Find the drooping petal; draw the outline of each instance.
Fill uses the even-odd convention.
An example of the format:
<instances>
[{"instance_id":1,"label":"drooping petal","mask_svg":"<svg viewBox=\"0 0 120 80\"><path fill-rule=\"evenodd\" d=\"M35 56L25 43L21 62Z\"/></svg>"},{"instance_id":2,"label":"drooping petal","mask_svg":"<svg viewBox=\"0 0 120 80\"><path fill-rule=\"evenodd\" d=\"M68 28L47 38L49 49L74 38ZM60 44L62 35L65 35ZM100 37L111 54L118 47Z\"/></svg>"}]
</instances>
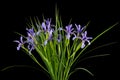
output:
<instances>
[{"instance_id":1,"label":"drooping petal","mask_svg":"<svg viewBox=\"0 0 120 80\"><path fill-rule=\"evenodd\" d=\"M75 40L77 37L75 33L74 36L72 39L73 40Z\"/></svg>"},{"instance_id":2,"label":"drooping petal","mask_svg":"<svg viewBox=\"0 0 120 80\"><path fill-rule=\"evenodd\" d=\"M82 38L81 36L82 43L81 48L84 48L85 46L85 42L87 42L89 46L90 44L90 40L88 40L93 38L91 37L87 37L87 32L86 30L83 34L82 32Z\"/></svg>"},{"instance_id":3,"label":"drooping petal","mask_svg":"<svg viewBox=\"0 0 120 80\"><path fill-rule=\"evenodd\" d=\"M18 44L17 49L18 50L20 50L21 44Z\"/></svg>"},{"instance_id":4,"label":"drooping petal","mask_svg":"<svg viewBox=\"0 0 120 80\"><path fill-rule=\"evenodd\" d=\"M23 37L21 35L20 40L20 42L23 43Z\"/></svg>"},{"instance_id":5,"label":"drooping petal","mask_svg":"<svg viewBox=\"0 0 120 80\"><path fill-rule=\"evenodd\" d=\"M70 40L70 34L68 32L66 36L68 40L69 38Z\"/></svg>"},{"instance_id":6,"label":"drooping petal","mask_svg":"<svg viewBox=\"0 0 120 80\"><path fill-rule=\"evenodd\" d=\"M66 30L65 30L67 34L66 35L67 39L70 39L72 33L73 35L73 32L71 32L75 29L73 27L72 29L72 24L67 26L66 25Z\"/></svg>"},{"instance_id":7,"label":"drooping petal","mask_svg":"<svg viewBox=\"0 0 120 80\"><path fill-rule=\"evenodd\" d=\"M36 35L40 35L41 30L38 30L38 32L36 32Z\"/></svg>"},{"instance_id":8,"label":"drooping petal","mask_svg":"<svg viewBox=\"0 0 120 80\"><path fill-rule=\"evenodd\" d=\"M49 40L45 40L44 45L46 45L48 41Z\"/></svg>"},{"instance_id":9,"label":"drooping petal","mask_svg":"<svg viewBox=\"0 0 120 80\"><path fill-rule=\"evenodd\" d=\"M86 47L85 46L85 41L82 41L81 49L82 48Z\"/></svg>"},{"instance_id":10,"label":"drooping petal","mask_svg":"<svg viewBox=\"0 0 120 80\"><path fill-rule=\"evenodd\" d=\"M12 42L21 43L19 42L21 41L15 40Z\"/></svg>"},{"instance_id":11,"label":"drooping petal","mask_svg":"<svg viewBox=\"0 0 120 80\"><path fill-rule=\"evenodd\" d=\"M57 29L60 30L60 31L64 29L60 27L60 28Z\"/></svg>"}]
</instances>

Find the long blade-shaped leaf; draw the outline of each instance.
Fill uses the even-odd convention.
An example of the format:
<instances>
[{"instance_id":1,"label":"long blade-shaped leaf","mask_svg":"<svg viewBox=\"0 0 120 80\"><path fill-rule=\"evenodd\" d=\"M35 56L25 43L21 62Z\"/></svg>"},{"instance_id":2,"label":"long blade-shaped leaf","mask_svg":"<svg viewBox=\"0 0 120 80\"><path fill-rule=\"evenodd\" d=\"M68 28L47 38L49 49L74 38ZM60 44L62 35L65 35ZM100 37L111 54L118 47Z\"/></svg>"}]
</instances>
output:
<instances>
[{"instance_id":1,"label":"long blade-shaped leaf","mask_svg":"<svg viewBox=\"0 0 120 80\"><path fill-rule=\"evenodd\" d=\"M91 75L94 76L94 74L87 69L85 68L77 68L69 74L69 77L74 73L79 70L81 70L85 71Z\"/></svg>"},{"instance_id":2,"label":"long blade-shaped leaf","mask_svg":"<svg viewBox=\"0 0 120 80\"><path fill-rule=\"evenodd\" d=\"M102 54L98 55L95 55L87 57L84 58L79 61L78 63L85 60L92 58L101 57L105 56L109 56L111 54Z\"/></svg>"},{"instance_id":3,"label":"long blade-shaped leaf","mask_svg":"<svg viewBox=\"0 0 120 80\"><path fill-rule=\"evenodd\" d=\"M38 71L42 71L41 70L35 67L27 65L14 65L6 67L2 69L1 70L1 71L5 71L9 69L17 67L15 68L31 68Z\"/></svg>"}]
</instances>

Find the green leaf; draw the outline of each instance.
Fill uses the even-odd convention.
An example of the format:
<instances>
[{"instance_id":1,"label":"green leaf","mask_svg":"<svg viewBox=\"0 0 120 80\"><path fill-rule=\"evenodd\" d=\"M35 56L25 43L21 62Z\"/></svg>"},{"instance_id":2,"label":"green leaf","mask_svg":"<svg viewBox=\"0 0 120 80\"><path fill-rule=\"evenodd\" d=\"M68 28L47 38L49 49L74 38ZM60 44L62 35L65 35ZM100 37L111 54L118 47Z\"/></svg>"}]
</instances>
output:
<instances>
[{"instance_id":1,"label":"green leaf","mask_svg":"<svg viewBox=\"0 0 120 80\"><path fill-rule=\"evenodd\" d=\"M87 69L85 68L80 68L82 67L78 68L77 68L70 73L69 76L69 77L74 73L79 70L82 70L88 73L92 76L94 76L94 74Z\"/></svg>"},{"instance_id":2,"label":"green leaf","mask_svg":"<svg viewBox=\"0 0 120 80\"><path fill-rule=\"evenodd\" d=\"M1 71L5 71L11 69L12 68L16 68L14 67L19 68L30 68L38 71L42 71L41 70L35 67L27 65L11 65L13 66L8 66L2 69L1 70Z\"/></svg>"},{"instance_id":3,"label":"green leaf","mask_svg":"<svg viewBox=\"0 0 120 80\"><path fill-rule=\"evenodd\" d=\"M111 54L101 54L99 55L95 55L87 57L84 58L79 61L78 63L87 59L99 57L108 56Z\"/></svg>"},{"instance_id":4,"label":"green leaf","mask_svg":"<svg viewBox=\"0 0 120 80\"><path fill-rule=\"evenodd\" d=\"M116 42L112 42L110 43L104 44L94 48L90 50L83 54L86 54L98 49L102 48L106 46L112 45L118 43Z\"/></svg>"}]
</instances>

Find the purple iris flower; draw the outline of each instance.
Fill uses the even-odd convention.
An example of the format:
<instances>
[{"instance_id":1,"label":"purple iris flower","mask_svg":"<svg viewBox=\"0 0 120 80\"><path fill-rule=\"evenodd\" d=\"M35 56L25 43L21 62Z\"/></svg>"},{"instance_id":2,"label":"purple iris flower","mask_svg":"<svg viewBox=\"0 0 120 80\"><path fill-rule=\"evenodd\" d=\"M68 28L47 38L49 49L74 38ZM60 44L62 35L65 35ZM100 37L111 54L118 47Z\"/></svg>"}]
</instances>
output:
<instances>
[{"instance_id":1,"label":"purple iris flower","mask_svg":"<svg viewBox=\"0 0 120 80\"><path fill-rule=\"evenodd\" d=\"M32 35L30 36L35 36L34 28L29 29L27 28L25 29L29 32L26 33Z\"/></svg>"},{"instance_id":2,"label":"purple iris flower","mask_svg":"<svg viewBox=\"0 0 120 80\"><path fill-rule=\"evenodd\" d=\"M87 31L86 31L80 35L82 35L81 39L82 41L81 49L82 48L86 47L85 46L85 42L88 42L88 45L90 45L90 43L89 39L92 39L92 37L87 37Z\"/></svg>"},{"instance_id":3,"label":"purple iris flower","mask_svg":"<svg viewBox=\"0 0 120 80\"><path fill-rule=\"evenodd\" d=\"M77 38L79 38L79 37L83 31L85 27L81 28L81 25L79 25L75 24L76 27L76 31L74 31L73 35L75 36L71 39L73 40ZM76 32L76 34L74 33Z\"/></svg>"},{"instance_id":4,"label":"purple iris flower","mask_svg":"<svg viewBox=\"0 0 120 80\"><path fill-rule=\"evenodd\" d=\"M18 43L17 50L20 50L20 47L24 44L22 35L20 38L20 41L16 40L14 42Z\"/></svg>"},{"instance_id":5,"label":"purple iris flower","mask_svg":"<svg viewBox=\"0 0 120 80\"><path fill-rule=\"evenodd\" d=\"M42 22L42 28L45 32L50 31L51 27L51 19L47 19L47 20L44 21L46 22Z\"/></svg>"},{"instance_id":6,"label":"purple iris flower","mask_svg":"<svg viewBox=\"0 0 120 80\"><path fill-rule=\"evenodd\" d=\"M50 27L52 26L51 23L51 19L48 19L46 20L43 22L42 21L42 25L41 25L43 30L44 30L46 34L47 32L49 36L47 40L44 41L44 45L46 45L49 40L52 40L54 29Z\"/></svg>"},{"instance_id":7,"label":"purple iris flower","mask_svg":"<svg viewBox=\"0 0 120 80\"><path fill-rule=\"evenodd\" d=\"M33 29L34 28L30 29L27 29L28 32L27 33L28 35L26 43L28 43L28 48L29 52L30 52L35 49L34 46L35 46L34 42L33 37L35 37L35 33Z\"/></svg>"},{"instance_id":8,"label":"purple iris flower","mask_svg":"<svg viewBox=\"0 0 120 80\"><path fill-rule=\"evenodd\" d=\"M77 33L81 33L85 27L81 28L81 25L77 25L75 24L77 31Z\"/></svg>"},{"instance_id":9,"label":"purple iris flower","mask_svg":"<svg viewBox=\"0 0 120 80\"><path fill-rule=\"evenodd\" d=\"M67 26L66 25L66 30L65 30L67 34L66 36L68 40L69 38L70 40L70 35L74 33L72 32L74 29L73 27L72 29L72 24Z\"/></svg>"},{"instance_id":10,"label":"purple iris flower","mask_svg":"<svg viewBox=\"0 0 120 80\"><path fill-rule=\"evenodd\" d=\"M51 40L53 35L52 34L54 30L51 29L48 33L49 34L49 38L47 39Z\"/></svg>"}]
</instances>

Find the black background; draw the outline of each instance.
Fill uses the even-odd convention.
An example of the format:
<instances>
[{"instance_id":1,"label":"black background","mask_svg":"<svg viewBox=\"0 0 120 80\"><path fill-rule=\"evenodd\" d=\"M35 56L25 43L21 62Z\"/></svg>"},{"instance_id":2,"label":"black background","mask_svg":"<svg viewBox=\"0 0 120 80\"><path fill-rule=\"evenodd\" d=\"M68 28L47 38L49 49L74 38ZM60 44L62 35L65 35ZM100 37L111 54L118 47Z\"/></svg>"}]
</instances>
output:
<instances>
[{"instance_id":1,"label":"black background","mask_svg":"<svg viewBox=\"0 0 120 80\"><path fill-rule=\"evenodd\" d=\"M38 16L42 22L42 14L44 14L45 18L53 18L54 21L55 9L55 3L58 6L63 22L64 25L67 25L70 19L72 18L72 23L75 24L73 23L81 24L83 27L89 21L91 21L88 27L88 36L92 36L94 37L101 32L106 29L110 26L120 21L119 6L118 2L108 1L110 2L98 1L89 2L87 1L83 2L77 1L51 1L47 0L49 1L31 2L31 4L27 2L14 2L11 4L2 6L1 13L2 13L0 19L1 19L0 24L0 43L1 41L0 50L0 69L2 69L5 67L13 65L30 65L38 68L38 65L31 60L24 52L16 50L16 44L12 41L19 38L20 37L13 32L19 32L25 34L26 24L27 20L26 19L30 16ZM94 51L89 54L88 55L88 56L96 54L104 54L106 53L111 54L110 56L95 58L84 61L76 65L75 67L79 67L81 66L89 69L96 76L92 77L88 74L82 71L79 71L74 74L70 77L70 80L96 80L113 79L113 80L117 79L119 70L118 63L119 65L119 57L118 57L120 52L118 49L120 48L119 41L120 33L119 24L116 26L111 30L105 34L89 47L88 50L89 50L103 44L113 42L117 42L116 44L99 49ZM0 80L4 80L11 79L13 80L20 79L24 80L25 78L31 80L47 80L49 79L44 72L29 68L12 68L10 69L2 72L2 70L0 73L2 73L2 76Z\"/></svg>"}]
</instances>

